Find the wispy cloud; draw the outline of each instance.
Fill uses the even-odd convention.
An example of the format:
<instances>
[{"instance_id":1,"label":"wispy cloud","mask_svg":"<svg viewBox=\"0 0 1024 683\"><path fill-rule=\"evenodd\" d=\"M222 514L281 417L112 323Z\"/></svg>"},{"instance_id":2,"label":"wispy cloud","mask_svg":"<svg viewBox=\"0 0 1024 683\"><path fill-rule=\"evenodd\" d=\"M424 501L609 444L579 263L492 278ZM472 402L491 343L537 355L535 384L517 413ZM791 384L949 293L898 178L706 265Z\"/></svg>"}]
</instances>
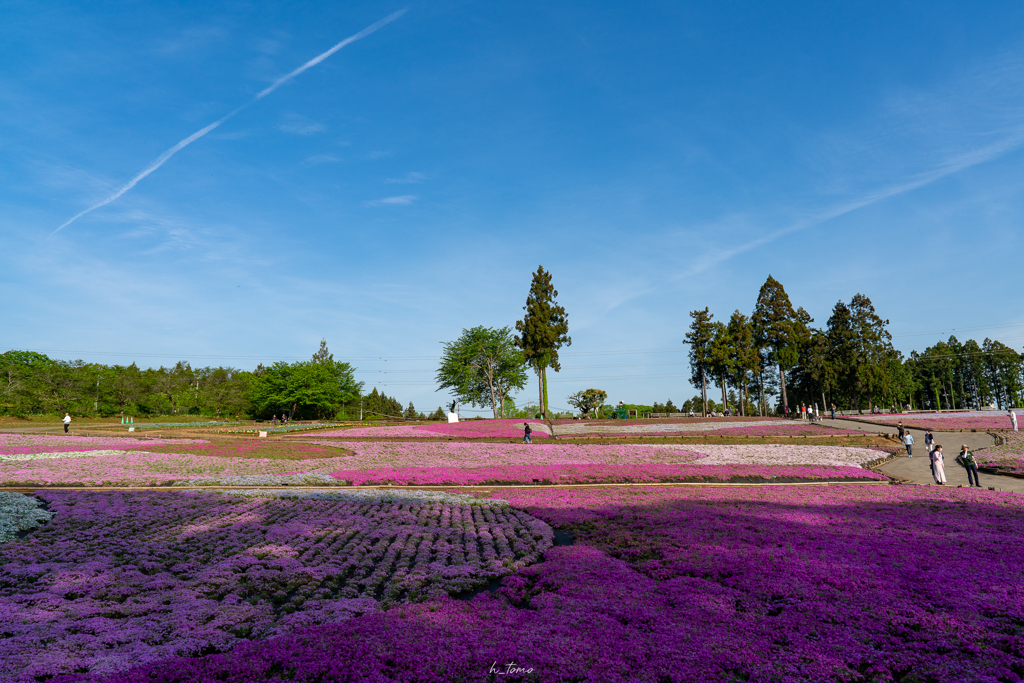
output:
<instances>
[{"instance_id":1,"label":"wispy cloud","mask_svg":"<svg viewBox=\"0 0 1024 683\"><path fill-rule=\"evenodd\" d=\"M220 119L199 130L181 141L162 154L146 168L107 198L77 214L56 229L54 233L58 232L83 216L114 201L134 187L140 181L158 169L179 151L207 134L248 107L262 99L286 83L310 68L318 64L346 46L369 35L402 16L408 10L402 9L369 26L361 31L347 38L276 81L256 95L253 99L232 111Z\"/></svg>"},{"instance_id":2,"label":"wispy cloud","mask_svg":"<svg viewBox=\"0 0 1024 683\"><path fill-rule=\"evenodd\" d=\"M307 158L304 163L311 166L327 163L334 163L342 161L342 159L330 154L320 154L316 155L313 155Z\"/></svg>"},{"instance_id":3,"label":"wispy cloud","mask_svg":"<svg viewBox=\"0 0 1024 683\"><path fill-rule=\"evenodd\" d=\"M225 32L222 28L213 26L193 27L183 30L177 37L172 40L159 41L155 49L156 53L166 55L195 50L213 42L223 39Z\"/></svg>"},{"instance_id":4,"label":"wispy cloud","mask_svg":"<svg viewBox=\"0 0 1024 683\"><path fill-rule=\"evenodd\" d=\"M422 183L425 179L424 174L416 172L409 172L399 178L389 178L385 181L388 183L409 184Z\"/></svg>"},{"instance_id":5,"label":"wispy cloud","mask_svg":"<svg viewBox=\"0 0 1024 683\"><path fill-rule=\"evenodd\" d=\"M279 127L282 131L293 134L304 135L309 135L327 130L326 125L296 114L289 114L286 119Z\"/></svg>"},{"instance_id":6,"label":"wispy cloud","mask_svg":"<svg viewBox=\"0 0 1024 683\"><path fill-rule=\"evenodd\" d=\"M414 202L419 197L412 195L403 195L399 196L391 197L365 202L365 206L374 207L378 206L399 205L408 205Z\"/></svg>"},{"instance_id":7,"label":"wispy cloud","mask_svg":"<svg viewBox=\"0 0 1024 683\"><path fill-rule=\"evenodd\" d=\"M365 158L370 159L377 159L382 158L389 157L393 156L393 152L387 151L375 150L377 151L372 151L365 155Z\"/></svg>"},{"instance_id":8,"label":"wispy cloud","mask_svg":"<svg viewBox=\"0 0 1024 683\"><path fill-rule=\"evenodd\" d=\"M826 207L802 212L806 215L776 230L758 230L761 236L730 248L709 250L680 271L673 280L699 275L739 255L883 201L921 189L957 173L997 159L1024 146L1024 61L1019 54L1012 54L976 69L967 71L944 86L928 92L912 91L894 93L886 100L878 116L858 129L821 137L817 155L827 160L820 174L826 177L818 199L832 198ZM753 226L762 221L757 217L748 217L743 221ZM835 195L845 196L837 201Z\"/></svg>"}]
</instances>

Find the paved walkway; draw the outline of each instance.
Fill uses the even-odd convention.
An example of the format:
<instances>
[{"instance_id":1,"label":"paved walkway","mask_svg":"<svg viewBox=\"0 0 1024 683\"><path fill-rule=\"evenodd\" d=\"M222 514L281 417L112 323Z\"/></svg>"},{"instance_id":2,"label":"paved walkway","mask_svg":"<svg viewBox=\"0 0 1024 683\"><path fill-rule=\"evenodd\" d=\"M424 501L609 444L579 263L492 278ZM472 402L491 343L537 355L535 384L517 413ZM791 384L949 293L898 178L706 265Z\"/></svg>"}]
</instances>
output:
<instances>
[{"instance_id":1,"label":"paved walkway","mask_svg":"<svg viewBox=\"0 0 1024 683\"><path fill-rule=\"evenodd\" d=\"M956 455L960 452L961 445L966 444L971 451L995 445L995 440L990 434L982 432L933 432L936 443L942 445L945 459L946 486L968 485L967 470L955 462ZM924 445L925 430L908 429L916 441L913 450L915 457L911 458L904 456L895 459L877 469L884 474L921 485L935 485L931 470L927 451ZM1024 494L1024 479L980 473L980 480L983 487L994 487L998 491L1007 491ZM890 428L840 419L835 420L823 419L822 424L833 427L877 433L882 432L896 433L895 425Z\"/></svg>"}]
</instances>

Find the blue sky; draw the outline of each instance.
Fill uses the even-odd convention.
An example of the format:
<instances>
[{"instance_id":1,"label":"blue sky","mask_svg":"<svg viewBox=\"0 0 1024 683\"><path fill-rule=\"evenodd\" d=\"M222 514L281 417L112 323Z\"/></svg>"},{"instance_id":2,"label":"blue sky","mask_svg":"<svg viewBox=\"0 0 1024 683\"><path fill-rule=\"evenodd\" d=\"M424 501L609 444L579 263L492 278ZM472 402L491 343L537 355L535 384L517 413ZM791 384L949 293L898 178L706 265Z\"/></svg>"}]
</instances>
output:
<instances>
[{"instance_id":1,"label":"blue sky","mask_svg":"<svg viewBox=\"0 0 1024 683\"><path fill-rule=\"evenodd\" d=\"M0 347L42 350L60 358L159 366L179 359L251 369L260 360L308 358L324 337L337 358L352 359L366 383L429 410L446 400L431 383L440 343L475 325L511 325L521 316L531 274L541 264L553 273L574 341L550 387L554 407L575 390L596 386L629 403L692 397L681 341L692 309L710 306L719 318L750 309L768 273L822 325L835 302L862 291L890 321L896 347L908 353L951 335L998 338L1019 349L1024 341L1024 302L1020 295L1024 167L1024 6L1019 3L485 3L68 3L0 2ZM55 231L73 216L109 197L175 144L250 101L251 105L184 149L116 200ZM403 8L406 14L253 101L257 94L340 41Z\"/></svg>"}]
</instances>

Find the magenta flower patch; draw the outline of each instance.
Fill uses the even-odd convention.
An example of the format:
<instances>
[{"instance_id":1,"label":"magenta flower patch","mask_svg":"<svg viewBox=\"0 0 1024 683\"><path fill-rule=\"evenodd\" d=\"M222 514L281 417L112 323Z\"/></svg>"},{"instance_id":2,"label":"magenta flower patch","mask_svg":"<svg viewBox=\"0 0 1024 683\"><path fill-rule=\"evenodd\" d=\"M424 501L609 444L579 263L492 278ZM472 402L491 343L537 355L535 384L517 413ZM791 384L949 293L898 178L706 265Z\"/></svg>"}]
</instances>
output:
<instances>
[{"instance_id":1,"label":"magenta flower patch","mask_svg":"<svg viewBox=\"0 0 1024 683\"><path fill-rule=\"evenodd\" d=\"M666 681L756 681L790 683L813 681L1021 681L1024 663L1019 633L1024 611L1024 550L1018 540L1024 533L1024 497L976 490L902 486L876 487L701 489L657 488L505 491L502 495L542 519L575 533L575 545L548 550L544 560L503 579L499 591L464 603L445 597L364 614L339 623L316 625L262 641L243 642L227 652L200 657L171 657L105 678L81 675L65 681L243 683L262 680L321 681L502 681L492 670L512 665L533 670L534 680L650 682ZM159 623L170 632L198 627L166 618ZM56 651L90 641L78 635L78 640L49 644ZM52 662L52 654L39 648L40 659ZM96 625L77 623L79 633Z\"/></svg>"},{"instance_id":2,"label":"magenta flower patch","mask_svg":"<svg viewBox=\"0 0 1024 683\"><path fill-rule=\"evenodd\" d=\"M129 493L49 492L40 494L54 514L49 523L22 540L0 544L0 681L34 681L82 670L103 673L177 656L229 651L245 639L262 638L305 626L333 622L395 605L479 588L538 559L553 541L550 527L528 514L502 505L431 502L254 499L206 493L133 492Z\"/></svg>"}]
</instances>

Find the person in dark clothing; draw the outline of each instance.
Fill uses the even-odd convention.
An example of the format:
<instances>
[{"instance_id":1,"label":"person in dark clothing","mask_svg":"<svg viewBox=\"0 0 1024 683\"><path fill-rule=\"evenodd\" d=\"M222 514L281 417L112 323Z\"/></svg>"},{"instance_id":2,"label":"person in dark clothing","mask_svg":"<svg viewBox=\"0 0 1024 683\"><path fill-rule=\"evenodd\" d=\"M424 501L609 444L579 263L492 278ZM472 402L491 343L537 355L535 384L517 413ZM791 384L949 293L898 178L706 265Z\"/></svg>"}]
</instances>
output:
<instances>
[{"instance_id":1,"label":"person in dark clothing","mask_svg":"<svg viewBox=\"0 0 1024 683\"><path fill-rule=\"evenodd\" d=\"M897 427L898 425L898 435L901 442L903 442L905 434L905 429L903 426L901 421L899 421Z\"/></svg>"},{"instance_id":2,"label":"person in dark clothing","mask_svg":"<svg viewBox=\"0 0 1024 683\"><path fill-rule=\"evenodd\" d=\"M528 422L524 422L524 434L523 443L528 443L526 444L532 443L531 434L532 434L532 430Z\"/></svg>"},{"instance_id":3,"label":"person in dark clothing","mask_svg":"<svg viewBox=\"0 0 1024 683\"><path fill-rule=\"evenodd\" d=\"M978 477L978 473L976 457L966 444L964 444L960 453L960 459L964 465L967 472L970 486L980 487L980 483Z\"/></svg>"}]
</instances>

